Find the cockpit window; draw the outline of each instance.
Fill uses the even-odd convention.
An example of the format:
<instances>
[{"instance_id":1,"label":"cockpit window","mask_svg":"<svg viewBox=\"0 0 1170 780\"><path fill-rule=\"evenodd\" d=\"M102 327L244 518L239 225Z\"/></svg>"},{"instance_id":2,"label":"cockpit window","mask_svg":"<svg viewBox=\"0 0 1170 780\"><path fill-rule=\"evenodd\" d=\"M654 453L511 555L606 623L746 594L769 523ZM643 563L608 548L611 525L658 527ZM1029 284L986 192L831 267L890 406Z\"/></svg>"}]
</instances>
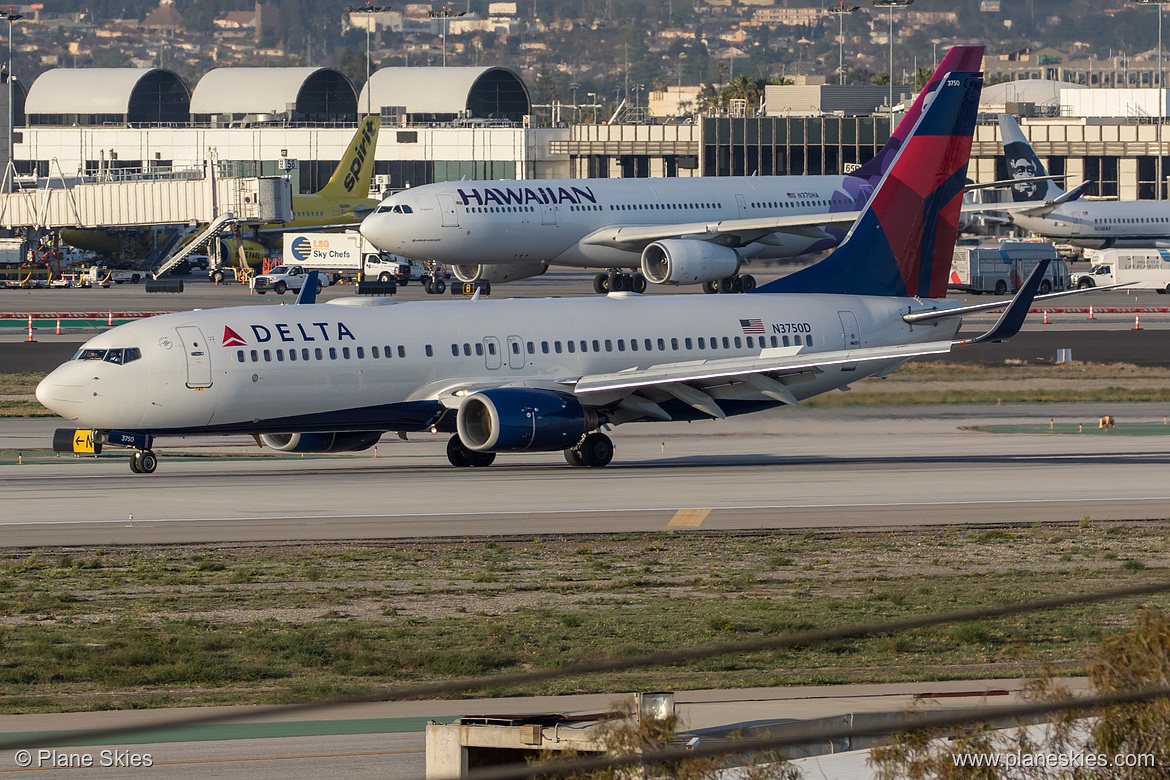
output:
<instances>
[{"instance_id":1,"label":"cockpit window","mask_svg":"<svg viewBox=\"0 0 1170 780\"><path fill-rule=\"evenodd\" d=\"M409 214L413 213L413 212L410 206L406 204L400 205L401 213L405 214Z\"/></svg>"},{"instance_id":2,"label":"cockpit window","mask_svg":"<svg viewBox=\"0 0 1170 780\"><path fill-rule=\"evenodd\" d=\"M82 349L74 356L74 360L97 360L117 364L125 364L141 358L141 352L139 348L91 349Z\"/></svg>"}]
</instances>

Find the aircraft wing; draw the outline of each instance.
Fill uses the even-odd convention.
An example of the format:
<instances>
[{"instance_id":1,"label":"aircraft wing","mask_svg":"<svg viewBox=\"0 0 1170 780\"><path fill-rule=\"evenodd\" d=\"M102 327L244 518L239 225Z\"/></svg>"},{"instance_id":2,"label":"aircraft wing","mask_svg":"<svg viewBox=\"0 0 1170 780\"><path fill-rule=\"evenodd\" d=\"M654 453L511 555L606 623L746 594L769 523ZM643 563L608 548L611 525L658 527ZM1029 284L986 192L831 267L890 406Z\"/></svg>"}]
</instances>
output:
<instances>
[{"instance_id":1,"label":"aircraft wing","mask_svg":"<svg viewBox=\"0 0 1170 780\"><path fill-rule=\"evenodd\" d=\"M655 241L676 238L711 241L722 238L733 238L735 246L750 244L772 233L781 232L822 238L818 228L833 224L851 226L861 211L852 210L829 213L765 217L689 223L617 227L601 229L584 238L581 243L610 247L630 251L640 251Z\"/></svg>"},{"instance_id":2,"label":"aircraft wing","mask_svg":"<svg viewBox=\"0 0 1170 780\"><path fill-rule=\"evenodd\" d=\"M869 360L889 360L894 361L949 352L951 341L831 351L810 351L802 347L766 349L750 357L659 364L612 373L591 375L563 381L562 388L572 391L586 405L607 409L610 421L617 423L645 417L670 420L670 415L658 404L671 399L677 399L706 414L719 418L726 417L716 400L754 393L758 393L790 405L797 405L798 401L787 385L813 380L825 367Z\"/></svg>"}]
</instances>

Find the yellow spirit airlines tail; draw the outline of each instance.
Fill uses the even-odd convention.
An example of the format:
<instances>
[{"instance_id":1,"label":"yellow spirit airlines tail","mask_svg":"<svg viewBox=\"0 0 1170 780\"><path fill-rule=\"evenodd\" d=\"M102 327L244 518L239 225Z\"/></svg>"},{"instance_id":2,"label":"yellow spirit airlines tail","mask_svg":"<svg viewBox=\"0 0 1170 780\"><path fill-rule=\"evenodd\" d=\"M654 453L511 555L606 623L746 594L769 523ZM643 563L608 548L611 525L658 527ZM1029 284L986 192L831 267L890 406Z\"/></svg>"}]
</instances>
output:
<instances>
[{"instance_id":1,"label":"yellow spirit airlines tail","mask_svg":"<svg viewBox=\"0 0 1170 780\"><path fill-rule=\"evenodd\" d=\"M340 163L325 186L315 194L328 198L345 198L349 197L368 198L373 174L375 149L380 125L380 117L372 114L363 120Z\"/></svg>"}]
</instances>

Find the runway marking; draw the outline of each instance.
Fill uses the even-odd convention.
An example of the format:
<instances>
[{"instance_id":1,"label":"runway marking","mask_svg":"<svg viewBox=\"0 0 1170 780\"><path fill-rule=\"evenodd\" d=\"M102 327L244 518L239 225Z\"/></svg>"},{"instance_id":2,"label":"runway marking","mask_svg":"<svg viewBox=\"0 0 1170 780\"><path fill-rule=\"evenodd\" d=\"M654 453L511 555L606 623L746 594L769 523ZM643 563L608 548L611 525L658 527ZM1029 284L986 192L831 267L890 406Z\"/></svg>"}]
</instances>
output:
<instances>
[{"instance_id":1,"label":"runway marking","mask_svg":"<svg viewBox=\"0 0 1170 780\"><path fill-rule=\"evenodd\" d=\"M389 514L385 513L299 515L289 514L246 516L172 518L140 518L135 521L135 527L142 527L154 523L241 522L253 521L312 521L386 519L420 519L442 517L538 516L543 515L678 512L677 507L612 507L582 509L504 510ZM997 505L1129 503L1159 501L1170 501L1170 496L1155 496L1147 497L1104 497L1011 499L982 499L943 501L866 503L830 503L738 505L722 505L713 508L724 511L818 509L896 508L902 507L991 506ZM0 527L15 527L105 524L125 524L125 520L119 517L110 519L0 521Z\"/></svg>"},{"instance_id":2,"label":"runway marking","mask_svg":"<svg viewBox=\"0 0 1170 780\"><path fill-rule=\"evenodd\" d=\"M702 523L710 513L712 509L682 509L677 512L667 525L669 527L700 527Z\"/></svg>"}]
</instances>

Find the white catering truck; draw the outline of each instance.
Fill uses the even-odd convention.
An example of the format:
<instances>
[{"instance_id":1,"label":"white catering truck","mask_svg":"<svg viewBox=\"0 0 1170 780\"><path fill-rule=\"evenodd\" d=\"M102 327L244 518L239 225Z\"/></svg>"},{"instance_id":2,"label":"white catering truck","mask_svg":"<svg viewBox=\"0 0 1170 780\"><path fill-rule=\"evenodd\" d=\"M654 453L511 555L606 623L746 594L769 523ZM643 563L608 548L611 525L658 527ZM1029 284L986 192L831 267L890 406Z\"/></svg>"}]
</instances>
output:
<instances>
[{"instance_id":1,"label":"white catering truck","mask_svg":"<svg viewBox=\"0 0 1170 780\"><path fill-rule=\"evenodd\" d=\"M399 285L405 285L408 281L421 279L427 272L423 265L389 253L383 253L367 241L356 230L337 233L286 233L283 237L283 257L286 264L300 266L304 271L317 270L328 275L336 281L342 278L357 278L360 271L366 280L397 281Z\"/></svg>"},{"instance_id":2,"label":"white catering truck","mask_svg":"<svg viewBox=\"0 0 1170 780\"><path fill-rule=\"evenodd\" d=\"M1122 249L1112 248L1085 253L1092 266L1089 272L1076 274L1072 283L1080 289L1117 284L1128 285L1136 289L1154 289L1160 294L1170 293L1170 250L1160 249Z\"/></svg>"},{"instance_id":3,"label":"white catering truck","mask_svg":"<svg viewBox=\"0 0 1170 780\"><path fill-rule=\"evenodd\" d=\"M971 246L960 246L955 249L947 287L976 294L989 293L1001 295L1017 291L1042 258L1051 261L1039 288L1039 294L1065 290L1070 285L1067 264L1051 243L1009 241Z\"/></svg>"}]
</instances>

